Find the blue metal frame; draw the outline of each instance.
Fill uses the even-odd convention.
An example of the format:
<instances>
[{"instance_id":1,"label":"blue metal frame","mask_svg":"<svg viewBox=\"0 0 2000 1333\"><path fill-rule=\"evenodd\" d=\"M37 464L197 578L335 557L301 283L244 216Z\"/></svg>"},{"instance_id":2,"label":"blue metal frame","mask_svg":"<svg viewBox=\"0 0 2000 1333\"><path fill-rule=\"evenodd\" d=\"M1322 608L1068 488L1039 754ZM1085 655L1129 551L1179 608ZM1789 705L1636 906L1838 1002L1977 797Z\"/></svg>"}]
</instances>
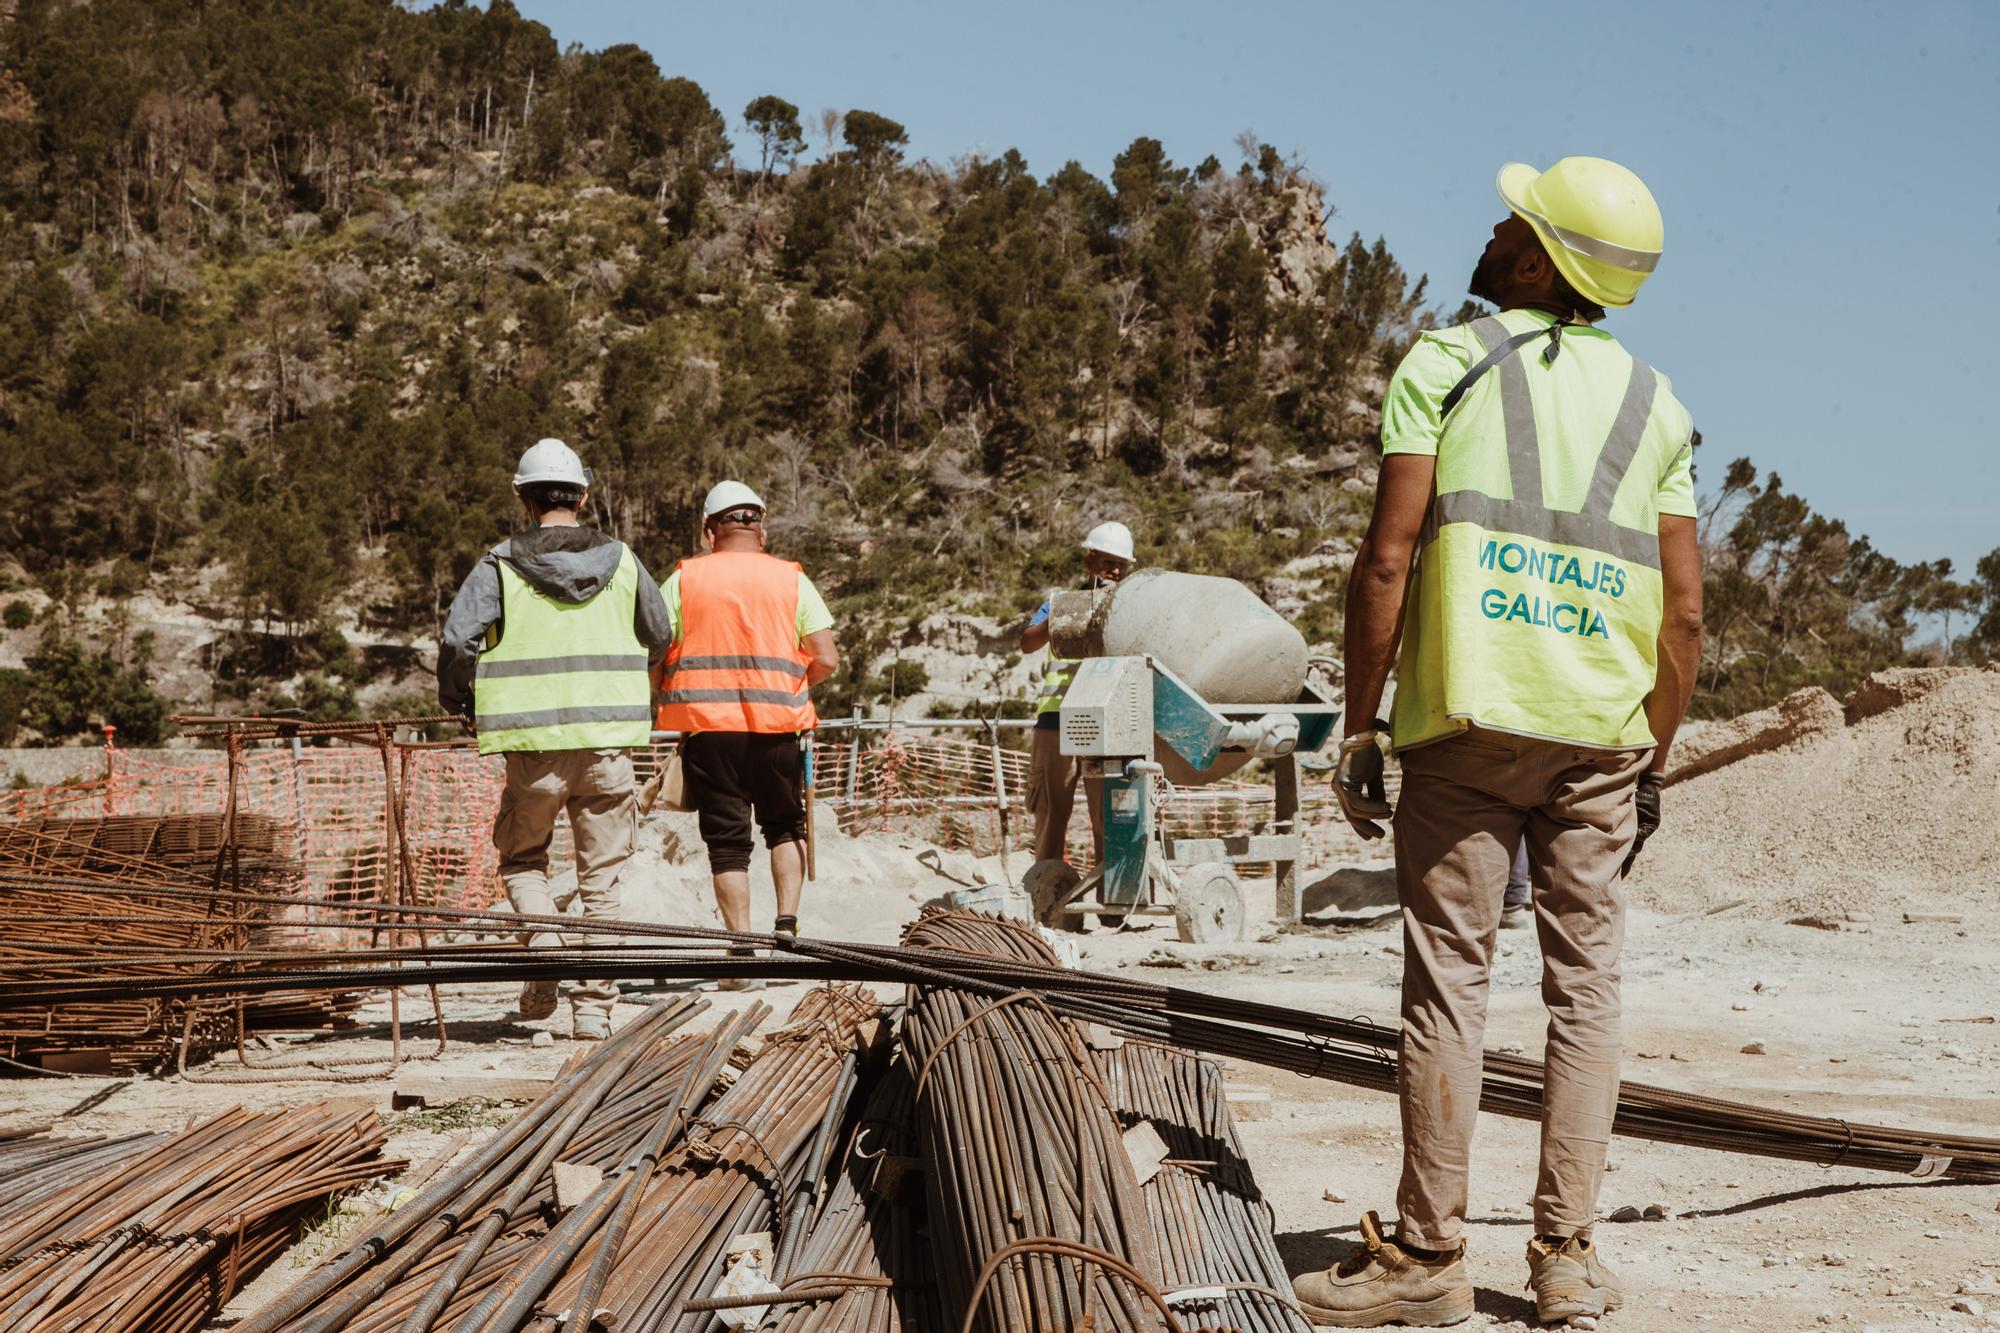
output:
<instances>
[{"instance_id":1,"label":"blue metal frame","mask_svg":"<svg viewBox=\"0 0 2000 1333\"><path fill-rule=\"evenodd\" d=\"M1147 787L1152 774L1106 776L1101 794L1105 841L1104 860L1096 876L1099 901L1109 907L1134 907L1147 901L1147 880L1155 814ZM1218 759L1233 716L1252 716L1289 711L1283 706L1214 706L1205 701L1168 669L1149 658L1153 676L1153 719L1156 738L1197 770L1210 768ZM1299 738L1294 753L1320 750L1331 737L1339 712L1330 699L1308 682L1296 701Z\"/></svg>"},{"instance_id":2,"label":"blue metal frame","mask_svg":"<svg viewBox=\"0 0 2000 1333\"><path fill-rule=\"evenodd\" d=\"M1331 738L1339 713L1332 700L1308 682L1301 692L1297 703L1314 707L1312 711L1301 710L1296 715L1299 725L1299 738L1294 752L1311 752L1323 748Z\"/></svg>"}]
</instances>

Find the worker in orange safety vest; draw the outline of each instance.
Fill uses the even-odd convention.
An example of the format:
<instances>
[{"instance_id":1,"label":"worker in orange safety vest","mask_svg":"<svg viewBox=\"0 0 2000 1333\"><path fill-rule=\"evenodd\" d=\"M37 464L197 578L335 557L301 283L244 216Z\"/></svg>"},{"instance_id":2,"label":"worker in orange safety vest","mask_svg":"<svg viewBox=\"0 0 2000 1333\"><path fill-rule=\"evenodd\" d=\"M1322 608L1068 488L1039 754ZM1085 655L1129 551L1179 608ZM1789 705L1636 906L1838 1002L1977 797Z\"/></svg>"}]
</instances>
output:
<instances>
[{"instance_id":1,"label":"worker in orange safety vest","mask_svg":"<svg viewBox=\"0 0 2000 1333\"><path fill-rule=\"evenodd\" d=\"M766 554L765 504L751 488L738 481L723 481L705 499L703 529L709 553L684 560L662 587L673 638L664 669L658 727L683 733L681 756L686 787L707 849L717 904L727 930L747 933L750 927L749 873L753 818L769 852L776 896L775 934L788 939L796 936L808 834L801 741L818 723L809 688L833 675L840 662L827 604L797 563Z\"/></svg>"}]
</instances>

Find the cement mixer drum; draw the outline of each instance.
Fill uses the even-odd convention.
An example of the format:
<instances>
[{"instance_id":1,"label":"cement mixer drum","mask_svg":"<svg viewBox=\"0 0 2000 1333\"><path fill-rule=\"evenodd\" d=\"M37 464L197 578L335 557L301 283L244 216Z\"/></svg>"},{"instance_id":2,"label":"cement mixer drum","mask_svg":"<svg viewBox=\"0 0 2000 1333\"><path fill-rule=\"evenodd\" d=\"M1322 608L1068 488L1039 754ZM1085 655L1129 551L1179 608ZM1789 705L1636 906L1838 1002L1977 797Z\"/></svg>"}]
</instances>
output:
<instances>
[{"instance_id":1,"label":"cement mixer drum","mask_svg":"<svg viewBox=\"0 0 2000 1333\"><path fill-rule=\"evenodd\" d=\"M1217 704L1276 703L1296 700L1307 676L1308 650L1302 634L1238 580L1144 568L1101 590L1058 593L1052 600L1050 621L1053 650L1058 657L1151 656L1177 675L1204 699Z\"/></svg>"}]
</instances>

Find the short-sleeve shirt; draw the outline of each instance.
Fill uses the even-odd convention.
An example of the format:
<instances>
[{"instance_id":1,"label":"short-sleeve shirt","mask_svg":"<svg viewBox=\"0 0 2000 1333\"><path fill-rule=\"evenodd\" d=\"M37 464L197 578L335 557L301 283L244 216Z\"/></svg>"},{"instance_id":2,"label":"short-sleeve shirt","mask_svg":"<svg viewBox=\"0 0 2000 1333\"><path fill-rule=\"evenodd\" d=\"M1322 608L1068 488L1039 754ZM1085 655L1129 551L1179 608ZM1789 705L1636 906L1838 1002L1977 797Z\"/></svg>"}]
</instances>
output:
<instances>
[{"instance_id":1,"label":"short-sleeve shirt","mask_svg":"<svg viewBox=\"0 0 2000 1333\"><path fill-rule=\"evenodd\" d=\"M799 640L803 643L810 635L833 628L834 619L822 596L808 576L800 571L796 623ZM678 643L682 636L682 612L681 575L678 567L664 582L661 589L673 640Z\"/></svg>"},{"instance_id":2,"label":"short-sleeve shirt","mask_svg":"<svg viewBox=\"0 0 2000 1333\"><path fill-rule=\"evenodd\" d=\"M1485 352L1467 324L1423 333L1393 375L1383 406L1382 441L1384 455L1436 456L1442 428L1439 406L1450 391ZM1537 397L1536 413L1553 412L1552 430L1542 431L1542 440L1602 441L1602 430L1561 430L1565 417L1584 423L1608 423L1616 416L1628 376L1627 355L1607 332L1586 326L1570 326L1563 332L1559 359L1574 358L1573 367L1583 373L1564 376L1564 393L1545 401ZM1672 394L1670 381L1662 373L1652 421L1665 430L1675 457L1662 478L1655 497L1658 513L1697 518L1692 475L1692 418ZM1546 468L1549 478L1561 474L1588 485L1592 460L1579 460L1574 466ZM1579 509L1583 495L1563 496L1552 487L1545 500L1554 508ZM1524 314L1551 325L1555 320L1540 311L1509 312L1512 320ZM1539 340L1518 352L1520 356L1539 355Z\"/></svg>"}]
</instances>

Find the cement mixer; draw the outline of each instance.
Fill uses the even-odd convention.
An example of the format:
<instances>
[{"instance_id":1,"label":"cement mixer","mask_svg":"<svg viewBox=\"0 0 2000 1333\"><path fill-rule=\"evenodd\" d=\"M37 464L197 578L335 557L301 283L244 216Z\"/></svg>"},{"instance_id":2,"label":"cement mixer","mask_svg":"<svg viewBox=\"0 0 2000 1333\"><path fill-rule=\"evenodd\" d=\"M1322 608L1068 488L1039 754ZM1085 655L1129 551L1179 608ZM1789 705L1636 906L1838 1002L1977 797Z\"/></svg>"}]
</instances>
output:
<instances>
[{"instance_id":1,"label":"cement mixer","mask_svg":"<svg viewBox=\"0 0 2000 1333\"><path fill-rule=\"evenodd\" d=\"M1278 866L1277 916L1288 923L1298 920L1297 864L1303 843L1297 825L1297 752L1321 749L1331 735L1338 710L1324 690L1309 680L1309 654L1302 635L1239 581L1144 569L1101 589L1054 594L1050 618L1053 653L1082 660L1066 692L1059 719L1061 751L1080 759L1087 774L1101 777L1105 857L1086 879L1061 859L1036 862L1022 883L1044 925L1075 927L1086 914L1114 920L1130 915L1173 914L1182 940L1202 942L1241 940L1247 916L1236 865L1270 862ZM1256 757L1274 760L1276 817L1268 832L1222 837L1168 838L1158 826L1159 784L1194 786L1228 775Z\"/></svg>"}]
</instances>

